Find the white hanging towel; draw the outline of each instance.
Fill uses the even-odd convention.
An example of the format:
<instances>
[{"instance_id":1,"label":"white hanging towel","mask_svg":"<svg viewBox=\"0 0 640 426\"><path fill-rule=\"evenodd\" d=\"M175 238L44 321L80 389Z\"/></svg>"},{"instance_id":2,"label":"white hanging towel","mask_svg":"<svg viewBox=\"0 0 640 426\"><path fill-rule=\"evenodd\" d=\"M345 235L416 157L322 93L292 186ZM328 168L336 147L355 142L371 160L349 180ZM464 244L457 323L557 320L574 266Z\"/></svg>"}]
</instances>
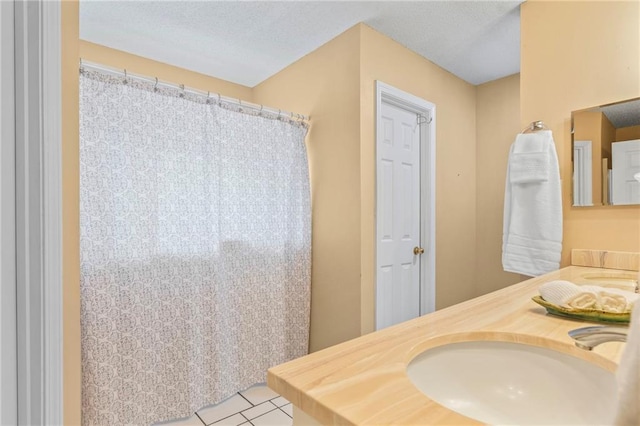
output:
<instances>
[{"instance_id":1,"label":"white hanging towel","mask_svg":"<svg viewBox=\"0 0 640 426\"><path fill-rule=\"evenodd\" d=\"M557 155L551 130L543 130L532 133L518 134L510 150L505 191L502 264L505 271L530 276L538 276L559 269L562 246L562 210L561 187Z\"/></svg>"}]
</instances>

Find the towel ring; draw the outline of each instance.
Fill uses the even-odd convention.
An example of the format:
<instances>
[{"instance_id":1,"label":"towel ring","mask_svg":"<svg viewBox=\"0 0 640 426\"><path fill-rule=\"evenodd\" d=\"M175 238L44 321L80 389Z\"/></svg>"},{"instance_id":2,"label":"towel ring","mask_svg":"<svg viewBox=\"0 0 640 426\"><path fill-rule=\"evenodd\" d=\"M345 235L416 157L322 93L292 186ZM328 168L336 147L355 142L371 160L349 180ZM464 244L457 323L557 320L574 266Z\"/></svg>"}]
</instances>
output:
<instances>
[{"instance_id":1,"label":"towel ring","mask_svg":"<svg viewBox=\"0 0 640 426\"><path fill-rule=\"evenodd\" d=\"M542 130L548 130L548 128L542 120L538 120L530 123L531 124L521 131L521 133L534 132Z\"/></svg>"}]
</instances>

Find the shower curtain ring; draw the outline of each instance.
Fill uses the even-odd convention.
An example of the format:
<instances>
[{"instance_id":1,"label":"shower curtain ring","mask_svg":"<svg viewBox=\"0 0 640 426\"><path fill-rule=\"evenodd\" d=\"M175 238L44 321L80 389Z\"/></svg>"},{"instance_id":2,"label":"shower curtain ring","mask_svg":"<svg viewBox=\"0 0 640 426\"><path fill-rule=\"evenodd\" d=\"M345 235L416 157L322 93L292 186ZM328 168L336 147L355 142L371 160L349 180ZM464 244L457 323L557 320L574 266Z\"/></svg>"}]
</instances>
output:
<instances>
[{"instance_id":1,"label":"shower curtain ring","mask_svg":"<svg viewBox=\"0 0 640 426\"><path fill-rule=\"evenodd\" d=\"M157 85L158 87L158 77L155 77L155 81L154 90L156 93L158 89Z\"/></svg>"},{"instance_id":2,"label":"shower curtain ring","mask_svg":"<svg viewBox=\"0 0 640 426\"><path fill-rule=\"evenodd\" d=\"M126 84L128 83L127 78L127 71L128 70L124 69L124 82L122 83Z\"/></svg>"}]
</instances>

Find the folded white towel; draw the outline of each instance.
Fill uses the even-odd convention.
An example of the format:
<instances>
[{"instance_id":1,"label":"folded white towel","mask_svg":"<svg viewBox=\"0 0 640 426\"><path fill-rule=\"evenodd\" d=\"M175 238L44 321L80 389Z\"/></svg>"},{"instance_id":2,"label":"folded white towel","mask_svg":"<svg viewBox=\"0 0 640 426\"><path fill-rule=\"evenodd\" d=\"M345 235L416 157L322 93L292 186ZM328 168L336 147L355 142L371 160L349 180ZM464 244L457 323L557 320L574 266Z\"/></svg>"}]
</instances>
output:
<instances>
[{"instance_id":1,"label":"folded white towel","mask_svg":"<svg viewBox=\"0 0 640 426\"><path fill-rule=\"evenodd\" d=\"M607 312L622 313L627 311L628 303L627 299L624 296L604 291L599 293L599 301L600 309Z\"/></svg>"},{"instance_id":2,"label":"folded white towel","mask_svg":"<svg viewBox=\"0 0 640 426\"><path fill-rule=\"evenodd\" d=\"M578 293L574 297L564 300L564 306L576 309L600 309L599 293L602 289L596 286L580 286L576 285Z\"/></svg>"},{"instance_id":3,"label":"folded white towel","mask_svg":"<svg viewBox=\"0 0 640 426\"><path fill-rule=\"evenodd\" d=\"M619 426L640 425L640 304L633 309L631 317L627 340L619 365L616 375L618 386L618 400L615 417L613 424Z\"/></svg>"},{"instance_id":4,"label":"folded white towel","mask_svg":"<svg viewBox=\"0 0 640 426\"><path fill-rule=\"evenodd\" d=\"M561 280L556 280L545 283L539 287L539 292L543 299L555 305L576 309L599 309L607 312L618 313L630 312L635 304L640 298L640 294L633 293L615 288L605 288L597 286L579 286L569 281Z\"/></svg>"},{"instance_id":5,"label":"folded white towel","mask_svg":"<svg viewBox=\"0 0 640 426\"><path fill-rule=\"evenodd\" d=\"M600 291L599 296L600 309L610 312L631 312L635 304L640 297L640 294L634 293L616 288L605 288Z\"/></svg>"},{"instance_id":6,"label":"folded white towel","mask_svg":"<svg viewBox=\"0 0 640 426\"><path fill-rule=\"evenodd\" d=\"M582 291L570 298L565 301L565 305L572 308L577 309L598 309L599 303L599 297L597 293L590 291Z\"/></svg>"},{"instance_id":7,"label":"folded white towel","mask_svg":"<svg viewBox=\"0 0 640 426\"><path fill-rule=\"evenodd\" d=\"M509 160L509 176L511 184L517 184L537 182L543 182L548 180L550 171L549 162L549 152L543 152L521 153L511 153Z\"/></svg>"},{"instance_id":8,"label":"folded white towel","mask_svg":"<svg viewBox=\"0 0 640 426\"><path fill-rule=\"evenodd\" d=\"M640 294L632 292L628 290L624 290L620 288L614 287L604 287L606 288L602 288L602 290L612 294L621 295L625 297L629 302L634 302L639 299L640 299Z\"/></svg>"},{"instance_id":9,"label":"folded white towel","mask_svg":"<svg viewBox=\"0 0 640 426\"><path fill-rule=\"evenodd\" d=\"M560 306L564 306L566 301L574 297L580 293L580 287L570 281L560 280L555 280L544 284L539 287L539 292L542 298L550 303Z\"/></svg>"},{"instance_id":10,"label":"folded white towel","mask_svg":"<svg viewBox=\"0 0 640 426\"><path fill-rule=\"evenodd\" d=\"M557 155L551 131L546 130L528 134L519 134L511 147L505 189L502 263L505 271L531 276L541 275L559 268L562 245L562 204L560 179ZM548 158L547 179L528 183L511 183L511 171L514 154L538 153L545 152ZM539 175L542 167L533 167ZM529 171L529 175L535 174Z\"/></svg>"},{"instance_id":11,"label":"folded white towel","mask_svg":"<svg viewBox=\"0 0 640 426\"><path fill-rule=\"evenodd\" d=\"M510 153L509 162L509 176L511 184L520 183L542 182L548 180L550 172L550 158L549 145L553 143L552 138L540 137L538 133L518 134L516 140Z\"/></svg>"}]
</instances>

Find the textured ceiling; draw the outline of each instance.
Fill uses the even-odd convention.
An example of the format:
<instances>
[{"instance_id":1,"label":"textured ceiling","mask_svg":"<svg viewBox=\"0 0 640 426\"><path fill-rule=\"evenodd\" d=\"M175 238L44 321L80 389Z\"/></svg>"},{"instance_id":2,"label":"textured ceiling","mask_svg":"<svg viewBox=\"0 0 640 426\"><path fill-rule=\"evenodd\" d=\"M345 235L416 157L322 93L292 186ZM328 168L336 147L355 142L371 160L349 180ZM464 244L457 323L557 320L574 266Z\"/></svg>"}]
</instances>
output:
<instances>
[{"instance_id":1,"label":"textured ceiling","mask_svg":"<svg viewBox=\"0 0 640 426\"><path fill-rule=\"evenodd\" d=\"M312 1L116 1L80 0L80 37L85 40L248 86L253 87L359 22L363 22L472 84L479 84L519 72L520 41L519 26L519 1Z\"/></svg>"},{"instance_id":2,"label":"textured ceiling","mask_svg":"<svg viewBox=\"0 0 640 426\"><path fill-rule=\"evenodd\" d=\"M599 108L607 117L615 128L620 128L640 125L640 99L624 102L603 106Z\"/></svg>"}]
</instances>

